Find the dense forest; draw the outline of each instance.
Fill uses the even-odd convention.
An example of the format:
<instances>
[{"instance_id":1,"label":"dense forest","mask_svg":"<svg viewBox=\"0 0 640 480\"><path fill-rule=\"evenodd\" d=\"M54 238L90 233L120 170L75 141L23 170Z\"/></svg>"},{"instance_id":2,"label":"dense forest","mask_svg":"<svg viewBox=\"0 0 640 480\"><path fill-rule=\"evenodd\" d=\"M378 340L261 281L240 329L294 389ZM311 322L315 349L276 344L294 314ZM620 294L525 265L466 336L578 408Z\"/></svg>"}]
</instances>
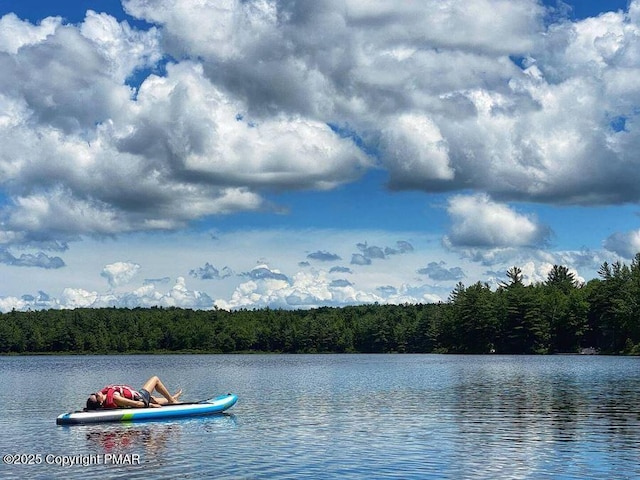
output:
<instances>
[{"instance_id":1,"label":"dense forest","mask_svg":"<svg viewBox=\"0 0 640 480\"><path fill-rule=\"evenodd\" d=\"M640 354L640 253L629 266L623 263L603 264L599 272L600 277L580 285L566 267L554 265L545 282L524 286L521 269L514 267L507 272L508 279L494 291L487 284L457 285L446 302L437 304L363 305L336 308L326 307L309 310L195 310L172 308L98 309L52 310L21 312L14 311L0 315L0 353L120 353L143 352L273 352L308 353L336 352L389 353L486 353L527 354L575 353L586 347L610 354Z\"/></svg>"}]
</instances>

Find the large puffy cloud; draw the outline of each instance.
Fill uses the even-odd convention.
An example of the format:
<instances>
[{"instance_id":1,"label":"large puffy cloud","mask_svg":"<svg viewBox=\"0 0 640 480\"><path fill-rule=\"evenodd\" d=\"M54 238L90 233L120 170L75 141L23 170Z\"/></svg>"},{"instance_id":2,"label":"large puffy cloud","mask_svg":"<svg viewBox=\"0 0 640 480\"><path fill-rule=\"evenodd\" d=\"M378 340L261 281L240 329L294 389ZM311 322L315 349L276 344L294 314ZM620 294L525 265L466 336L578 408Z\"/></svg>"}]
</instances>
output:
<instances>
[{"instance_id":1,"label":"large puffy cloud","mask_svg":"<svg viewBox=\"0 0 640 480\"><path fill-rule=\"evenodd\" d=\"M162 60L163 54L159 44L160 38L156 28L150 28L147 32L134 29L126 22L118 22L112 17L106 13L99 14L89 10L84 21L79 28L82 36L90 40L101 56L107 60L110 74L113 78L122 82L127 80L140 69L147 68L153 69Z\"/></svg>"},{"instance_id":2,"label":"large puffy cloud","mask_svg":"<svg viewBox=\"0 0 640 480\"><path fill-rule=\"evenodd\" d=\"M445 238L445 244L454 247L499 248L513 246L532 246L544 244L548 238L550 232L548 228L528 216L518 213L506 205L492 201L487 195L479 194L470 196L461 195L452 197L449 201L448 212L452 219L452 224L450 232Z\"/></svg>"},{"instance_id":3,"label":"large puffy cloud","mask_svg":"<svg viewBox=\"0 0 640 480\"><path fill-rule=\"evenodd\" d=\"M368 162L365 154L348 138L342 138L324 123L298 116L279 116L253 121L242 113L247 110L241 101L230 97L205 78L200 65L189 62L167 65L167 76L150 75L135 91L124 83L126 78L160 58L155 29L143 33L133 31L126 23L118 24L111 17L90 12L81 27L58 25L46 36L36 37L0 56L0 106L0 138L4 144L0 160L0 185L9 197L1 212L4 222L1 238L7 243L62 238L71 239L80 234L107 235L138 230L178 228L202 216L265 208L260 189L327 189L358 177Z\"/></svg>"},{"instance_id":4,"label":"large puffy cloud","mask_svg":"<svg viewBox=\"0 0 640 480\"><path fill-rule=\"evenodd\" d=\"M376 150L391 176L390 185L396 189L452 190L473 187L487 191L496 197L527 199L544 202L561 201L582 204L638 201L639 170L636 153L639 141L636 116L640 89L634 79L640 63L639 1L632 1L627 12L610 13L572 23L533 0L424 1L411 3L346 1L300 2L251 1L201 2L127 0L124 7L130 14L160 25L165 48L176 57L201 57L207 76L220 87L247 102L247 108L260 117L283 111L342 125L358 134L367 148Z\"/></svg>"},{"instance_id":5,"label":"large puffy cloud","mask_svg":"<svg viewBox=\"0 0 640 480\"><path fill-rule=\"evenodd\" d=\"M623 232L618 232L608 237L604 242L604 248L609 251L614 253L624 258L634 258L637 253L640 252L640 230L633 230L635 231Z\"/></svg>"},{"instance_id":6,"label":"large puffy cloud","mask_svg":"<svg viewBox=\"0 0 640 480\"><path fill-rule=\"evenodd\" d=\"M38 43L44 40L48 35L52 34L61 23L61 18L57 17L49 17L45 19L38 25L33 25L28 22L21 21L14 13L10 13L0 18L0 51L15 54L19 48L25 45L30 45Z\"/></svg>"},{"instance_id":7,"label":"large puffy cloud","mask_svg":"<svg viewBox=\"0 0 640 480\"><path fill-rule=\"evenodd\" d=\"M438 128L429 118L404 114L392 120L392 124L381 132L380 153L382 160L388 167L394 184L411 184L417 178L422 181L433 179L451 180L454 176L454 172L450 165L447 144Z\"/></svg>"},{"instance_id":8,"label":"large puffy cloud","mask_svg":"<svg viewBox=\"0 0 640 480\"><path fill-rule=\"evenodd\" d=\"M244 115L244 105L223 93L204 76L200 65L187 62L175 65L168 65L168 77L151 76L141 86L138 92L135 112L127 124L116 133L120 150L147 158L171 169L171 173L187 181L207 182L213 185L229 185L234 187L309 188L329 188L360 176L360 170L367 162L365 156L350 140L341 138L324 123L302 118L277 116L258 121Z\"/></svg>"},{"instance_id":9,"label":"large puffy cloud","mask_svg":"<svg viewBox=\"0 0 640 480\"><path fill-rule=\"evenodd\" d=\"M610 13L577 22L550 18L537 0L493 0L401 2L325 1L321 2L129 0L123 3L127 13L156 25L143 32L103 14L88 12L81 25L65 25L60 18L49 18L34 26L11 15L0 18L0 190L0 242L6 245L144 230L179 228L205 216L269 208L263 192L296 189L325 189L356 180L375 158L389 173L391 188L432 191L485 190L491 196L453 197L448 206L454 223L448 239L451 245L490 248L495 256L514 246L540 245L548 238L544 226L500 203L511 199L588 204L638 201L638 123L640 47L640 1L631 1L626 12ZM370 247L352 256L352 265L367 264L380 253ZM622 252L611 240L610 249Z\"/></svg>"},{"instance_id":10,"label":"large puffy cloud","mask_svg":"<svg viewBox=\"0 0 640 480\"><path fill-rule=\"evenodd\" d=\"M100 275L107 279L111 287L115 287L129 283L137 274L141 267L139 264L128 262L115 262L115 263L106 265Z\"/></svg>"},{"instance_id":11,"label":"large puffy cloud","mask_svg":"<svg viewBox=\"0 0 640 480\"><path fill-rule=\"evenodd\" d=\"M60 25L40 42L24 45L14 53L0 55L0 93L24 106L24 110L14 123L22 124L32 132L39 125L69 134L79 132L93 131L95 124L115 117L125 108L130 95L130 88L123 84L122 74L117 75L118 64L103 53L98 44L85 36L77 28ZM139 63L132 59L132 64Z\"/></svg>"},{"instance_id":12,"label":"large puffy cloud","mask_svg":"<svg viewBox=\"0 0 640 480\"><path fill-rule=\"evenodd\" d=\"M525 54L533 48L542 29L543 9L535 0L487 0L442 2L435 0L416 3L346 1L298 2L250 1L199 2L130 0L124 2L125 10L130 14L161 26L165 49L177 58L196 57L203 60L207 74L213 81L246 101L253 112L268 114L278 111L294 112L328 121L351 121L363 129L370 123L378 132L390 124L387 143L394 144L393 139L412 138L417 132L428 131L434 147L439 149L437 128L428 117L417 112L418 125L403 122L403 111L448 108L457 109L448 98L439 99L448 92L473 88L489 80L494 84L502 84L517 70L505 56ZM425 172L449 178L451 174L439 150L434 168L423 167ZM386 116L400 117L396 128Z\"/></svg>"}]
</instances>

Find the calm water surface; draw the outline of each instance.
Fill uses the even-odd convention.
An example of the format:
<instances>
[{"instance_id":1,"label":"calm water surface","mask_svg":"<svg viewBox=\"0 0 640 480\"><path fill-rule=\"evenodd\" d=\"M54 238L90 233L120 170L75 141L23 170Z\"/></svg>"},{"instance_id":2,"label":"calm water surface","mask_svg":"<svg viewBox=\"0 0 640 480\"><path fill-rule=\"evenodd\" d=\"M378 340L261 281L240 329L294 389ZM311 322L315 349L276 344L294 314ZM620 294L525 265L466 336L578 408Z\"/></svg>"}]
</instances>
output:
<instances>
[{"instance_id":1,"label":"calm water surface","mask_svg":"<svg viewBox=\"0 0 640 480\"><path fill-rule=\"evenodd\" d=\"M39 465L0 465L0 478L84 478L105 474L109 478L324 478L460 478L561 479L640 478L640 358L585 356L526 357L522 356L352 355L176 355L168 356L110 356L0 357L0 454L39 454L43 460ZM64 427L55 425L56 415L81 407L87 395L107 383L124 382L137 386L156 373L170 386L184 388L186 400L197 400L221 393L234 392L241 398L228 415L173 421ZM60 466L43 461L70 456L98 456L122 453L139 465Z\"/></svg>"}]
</instances>

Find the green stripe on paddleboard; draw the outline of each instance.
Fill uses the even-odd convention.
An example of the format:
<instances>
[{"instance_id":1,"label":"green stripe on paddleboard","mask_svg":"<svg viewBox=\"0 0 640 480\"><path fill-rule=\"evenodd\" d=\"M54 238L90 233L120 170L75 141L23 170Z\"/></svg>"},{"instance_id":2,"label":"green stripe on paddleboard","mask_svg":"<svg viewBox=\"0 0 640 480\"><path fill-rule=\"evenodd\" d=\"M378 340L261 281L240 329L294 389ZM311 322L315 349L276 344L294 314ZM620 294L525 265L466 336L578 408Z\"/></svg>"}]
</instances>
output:
<instances>
[{"instance_id":1,"label":"green stripe on paddleboard","mask_svg":"<svg viewBox=\"0 0 640 480\"><path fill-rule=\"evenodd\" d=\"M124 413L121 419L123 421L128 421L133 419L134 415L133 411L128 413Z\"/></svg>"}]
</instances>

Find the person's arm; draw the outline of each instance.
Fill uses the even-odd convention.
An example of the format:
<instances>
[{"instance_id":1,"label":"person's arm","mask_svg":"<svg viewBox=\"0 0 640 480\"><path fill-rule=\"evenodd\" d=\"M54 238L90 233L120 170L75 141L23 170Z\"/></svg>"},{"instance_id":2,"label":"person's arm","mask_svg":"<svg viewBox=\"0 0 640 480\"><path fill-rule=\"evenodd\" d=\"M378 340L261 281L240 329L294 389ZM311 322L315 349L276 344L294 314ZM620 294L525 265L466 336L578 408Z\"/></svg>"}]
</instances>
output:
<instances>
[{"instance_id":1,"label":"person's arm","mask_svg":"<svg viewBox=\"0 0 640 480\"><path fill-rule=\"evenodd\" d=\"M140 400L139 401L126 398L122 396L117 392L113 396L113 401L117 406L121 408L126 407L141 408L145 407L144 401Z\"/></svg>"}]
</instances>

